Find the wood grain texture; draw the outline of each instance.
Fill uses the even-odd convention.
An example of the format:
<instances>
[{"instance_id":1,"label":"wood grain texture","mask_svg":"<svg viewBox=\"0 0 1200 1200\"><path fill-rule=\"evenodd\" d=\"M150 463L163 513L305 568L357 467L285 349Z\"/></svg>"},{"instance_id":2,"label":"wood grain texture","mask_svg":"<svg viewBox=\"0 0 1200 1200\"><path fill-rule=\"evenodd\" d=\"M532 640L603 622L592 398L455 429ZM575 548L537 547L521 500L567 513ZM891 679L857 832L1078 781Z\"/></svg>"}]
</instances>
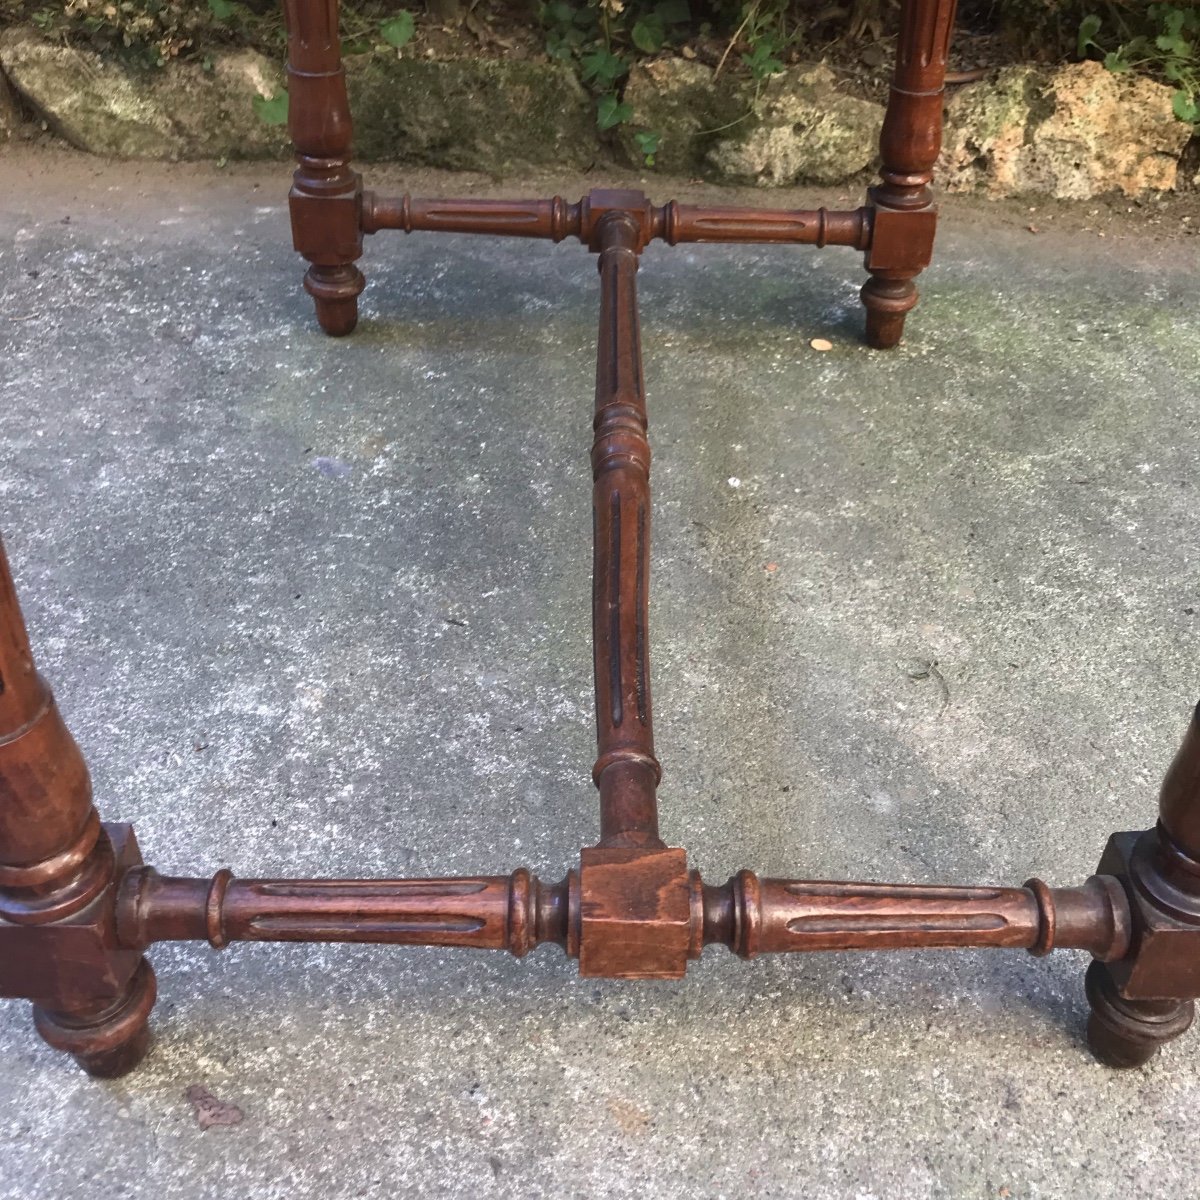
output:
<instances>
[{"instance_id":1,"label":"wood grain texture","mask_svg":"<svg viewBox=\"0 0 1200 1200\"><path fill-rule=\"evenodd\" d=\"M571 204L560 196L535 200L429 199L408 196L388 199L367 191L363 196L362 219L364 234L384 231L457 233L548 239L557 242L571 236L590 243L601 208L593 195ZM870 243L870 208L850 210L786 210L683 204L673 201L656 208L637 192L637 199L629 215L644 218L646 227L638 241L642 244L659 238L671 245L686 243L736 243L842 245L865 251Z\"/></svg>"},{"instance_id":2,"label":"wood grain texture","mask_svg":"<svg viewBox=\"0 0 1200 1200\"><path fill-rule=\"evenodd\" d=\"M0 995L36 1001L37 1029L50 1044L69 1050L93 1074L111 1075L133 1067L148 1047L146 1020L152 1002L152 974L137 949L119 947L115 926L115 894L121 872L141 859L129 829L102 829L94 806L88 769L54 702L50 689L37 673L3 544L0 540Z\"/></svg>"},{"instance_id":3,"label":"wood grain texture","mask_svg":"<svg viewBox=\"0 0 1200 1200\"><path fill-rule=\"evenodd\" d=\"M346 336L357 324L357 298L366 283L355 263L362 253L361 204L361 177L350 167L352 125L338 34L339 0L283 0L288 35L288 125L297 160L289 202L294 248L311 263L305 277L304 288L313 298L319 323L330 336Z\"/></svg>"},{"instance_id":4,"label":"wood grain texture","mask_svg":"<svg viewBox=\"0 0 1200 1200\"><path fill-rule=\"evenodd\" d=\"M344 880L336 879L236 879L225 870L206 880L164 877L148 867L127 874L122 887L118 929L124 944L141 947L157 941L206 940L218 950L233 941L308 942L351 942L508 950L520 957L545 940L566 945L566 882L547 886L522 867L508 876L415 879Z\"/></svg>"},{"instance_id":5,"label":"wood grain texture","mask_svg":"<svg viewBox=\"0 0 1200 1200\"><path fill-rule=\"evenodd\" d=\"M942 141L944 80L957 0L903 0L894 74L880 139L881 183L868 191L874 233L864 261L870 277L860 293L867 312L867 340L874 348L887 349L896 346L902 337L906 317L919 299L913 280L931 261L936 225L936 208L929 185Z\"/></svg>"},{"instance_id":6,"label":"wood grain texture","mask_svg":"<svg viewBox=\"0 0 1200 1200\"><path fill-rule=\"evenodd\" d=\"M893 90L882 135L883 179L858 211L770 210L653 203L638 190L597 188L579 201L382 200L364 191L349 162L351 127L338 41L336 0L285 0L289 39L290 121L298 159L290 201L295 246L311 263L305 282L327 333L348 333L356 321L363 233L386 229L579 240L598 257L600 305L591 459L594 542L592 608L600 836L559 883L546 885L524 867L503 875L413 879L238 879L226 868L207 878L168 877L144 865L131 827L99 823L85 762L37 673L6 558L0 544L0 996L32 1001L40 1036L99 1076L121 1075L145 1054L157 985L143 951L158 941L353 942L505 951L521 957L545 942L560 946L589 978L679 979L707 945L721 945L742 957L837 950L1022 949L1039 956L1060 948L1088 951L1089 1040L1098 1057L1114 1066L1136 1066L1188 1027L1200 988L1200 710L1194 717L1160 795L1160 823L1150 831L1113 835L1095 875L1078 886L975 887L761 878L749 869L712 886L659 836L650 659L650 452L637 291L638 256L651 241L848 245L864 251L871 278L864 290L871 344L894 345L917 295L912 280L930 262L937 217L928 186L940 136L941 94L954 13L954 0L904 0Z\"/></svg>"},{"instance_id":7,"label":"wood grain texture","mask_svg":"<svg viewBox=\"0 0 1200 1200\"><path fill-rule=\"evenodd\" d=\"M594 538L593 631L598 756L592 772L601 803L601 846L659 848L656 788L662 773L654 753L648 648L650 457L636 287L640 230L633 219L617 210L604 217L599 226L601 294L592 449Z\"/></svg>"}]
</instances>

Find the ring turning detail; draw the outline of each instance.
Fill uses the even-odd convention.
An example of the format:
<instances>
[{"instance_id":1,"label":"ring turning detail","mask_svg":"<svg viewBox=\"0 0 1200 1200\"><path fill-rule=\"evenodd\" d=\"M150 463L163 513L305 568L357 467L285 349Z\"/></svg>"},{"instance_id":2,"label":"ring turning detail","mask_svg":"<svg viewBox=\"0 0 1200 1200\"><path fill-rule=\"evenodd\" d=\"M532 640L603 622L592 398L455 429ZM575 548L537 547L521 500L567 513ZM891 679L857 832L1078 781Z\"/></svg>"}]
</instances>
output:
<instances>
[{"instance_id":1,"label":"ring turning detail","mask_svg":"<svg viewBox=\"0 0 1200 1200\"><path fill-rule=\"evenodd\" d=\"M240 879L224 868L208 878L167 877L145 864L131 826L99 821L85 763L35 665L2 544L0 548L0 996L32 1001L39 1035L99 1077L123 1074L145 1055L157 985L145 953L156 942L361 942L505 950L521 958L543 943L556 943L589 978L680 978L707 945L722 945L741 957L814 951L984 948L1087 951L1090 1047L1110 1066L1136 1067L1188 1028L1200 986L1200 709L1167 775L1154 828L1111 837L1095 874L1078 886L966 887L760 878L750 869L712 885L660 838L649 651L651 467L636 285L640 254L652 240L850 245L867 256L867 337L874 347L895 346L916 296L912 280L929 261L936 218L928 186L939 138L942 85L954 0L905 0L895 82L881 140L882 182L854 212L769 211L652 204L638 191L596 190L580 201L386 200L364 191L348 163L350 123L338 48L336 0L286 0L290 51L290 121L299 159L290 201L295 245L310 263L305 282L326 332L346 335L356 321L363 235L387 229L578 239L598 258L600 307L591 462L594 545L592 611L600 835L558 883L544 883L524 867L501 875L432 879Z\"/></svg>"}]
</instances>

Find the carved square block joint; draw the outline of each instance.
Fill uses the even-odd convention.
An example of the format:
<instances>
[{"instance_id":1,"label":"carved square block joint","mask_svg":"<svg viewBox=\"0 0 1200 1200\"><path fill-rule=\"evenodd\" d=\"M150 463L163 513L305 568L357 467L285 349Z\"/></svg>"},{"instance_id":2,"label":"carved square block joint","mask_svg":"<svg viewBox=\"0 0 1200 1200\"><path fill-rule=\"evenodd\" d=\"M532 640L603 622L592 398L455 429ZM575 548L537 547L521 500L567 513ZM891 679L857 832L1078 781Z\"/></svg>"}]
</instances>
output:
<instances>
[{"instance_id":1,"label":"carved square block joint","mask_svg":"<svg viewBox=\"0 0 1200 1200\"><path fill-rule=\"evenodd\" d=\"M682 978L686 970L690 937L690 900L686 850L677 849L647 850L585 848L581 855L580 890L580 972L583 977L642 979Z\"/></svg>"}]
</instances>

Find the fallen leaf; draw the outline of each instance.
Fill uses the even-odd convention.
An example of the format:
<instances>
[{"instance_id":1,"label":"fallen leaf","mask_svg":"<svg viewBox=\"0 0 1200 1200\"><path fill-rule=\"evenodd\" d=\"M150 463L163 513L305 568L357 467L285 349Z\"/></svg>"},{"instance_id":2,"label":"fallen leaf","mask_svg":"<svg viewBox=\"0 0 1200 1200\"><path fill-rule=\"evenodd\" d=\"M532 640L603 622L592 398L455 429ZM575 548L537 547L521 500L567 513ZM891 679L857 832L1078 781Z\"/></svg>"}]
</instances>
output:
<instances>
[{"instance_id":1,"label":"fallen leaf","mask_svg":"<svg viewBox=\"0 0 1200 1200\"><path fill-rule=\"evenodd\" d=\"M825 352L833 350L833 345L829 340L822 338L813 338L810 342L810 347L817 351Z\"/></svg>"},{"instance_id":2,"label":"fallen leaf","mask_svg":"<svg viewBox=\"0 0 1200 1200\"><path fill-rule=\"evenodd\" d=\"M185 1096L195 1109L198 1124L202 1131L214 1126L229 1126L238 1124L243 1120L244 1114L238 1106L221 1101L203 1086L197 1084L187 1088Z\"/></svg>"},{"instance_id":3,"label":"fallen leaf","mask_svg":"<svg viewBox=\"0 0 1200 1200\"><path fill-rule=\"evenodd\" d=\"M652 1123L652 1117L650 1113L629 1101L616 1098L607 1100L607 1107L611 1116L624 1134L632 1136L645 1133Z\"/></svg>"}]
</instances>

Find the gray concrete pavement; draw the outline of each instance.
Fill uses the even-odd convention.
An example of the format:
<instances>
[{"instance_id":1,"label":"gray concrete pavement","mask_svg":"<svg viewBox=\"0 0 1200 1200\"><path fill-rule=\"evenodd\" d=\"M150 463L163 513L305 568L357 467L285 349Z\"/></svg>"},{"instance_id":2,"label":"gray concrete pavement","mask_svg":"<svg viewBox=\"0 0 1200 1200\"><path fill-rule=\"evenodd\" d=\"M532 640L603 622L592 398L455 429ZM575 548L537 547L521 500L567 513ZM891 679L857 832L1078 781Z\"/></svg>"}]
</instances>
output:
<instances>
[{"instance_id":1,"label":"gray concrete pavement","mask_svg":"<svg viewBox=\"0 0 1200 1200\"><path fill-rule=\"evenodd\" d=\"M596 296L594 265L578 246L387 236L370 243L361 331L342 343L316 332L286 232L286 168L119 168L61 155L0 160L0 517L42 665L91 764L103 814L135 823L148 860L173 873L456 874L527 867L556 880L598 828L591 784L588 450ZM850 252L706 247L651 250L641 277L656 491L652 625L664 835L715 881L747 865L765 874L952 882L1082 881L1111 831L1151 822L1157 783L1199 693L1200 294L1197 241L1029 231L953 205L904 348L879 356L858 343L860 264ZM1075 954L842 954L745 963L712 949L681 984L585 982L553 947L529 957L361 947L158 947L157 1047L138 1073L115 1083L90 1082L33 1037L24 1005L0 1004L0 1199L321 1197L1186 1197L1200 1172L1200 1039L1185 1037L1142 1072L1108 1073L1082 1047L1084 958ZM245 1110L240 1126L201 1132L183 1091L195 1083ZM596 181L556 181L572 196Z\"/></svg>"}]
</instances>

